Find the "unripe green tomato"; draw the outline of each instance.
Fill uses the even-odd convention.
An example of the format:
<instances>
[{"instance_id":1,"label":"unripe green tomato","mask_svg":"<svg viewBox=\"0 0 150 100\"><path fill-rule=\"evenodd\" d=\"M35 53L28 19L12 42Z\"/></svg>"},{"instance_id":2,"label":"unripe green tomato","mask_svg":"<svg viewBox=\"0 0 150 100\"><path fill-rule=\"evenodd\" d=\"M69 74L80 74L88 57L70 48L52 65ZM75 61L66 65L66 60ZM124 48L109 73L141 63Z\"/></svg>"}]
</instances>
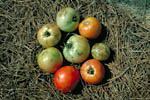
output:
<instances>
[{"instance_id":1,"label":"unripe green tomato","mask_svg":"<svg viewBox=\"0 0 150 100\"><path fill-rule=\"evenodd\" d=\"M68 39L66 44L63 50L63 54L66 60L73 63L80 63L82 62L89 56L90 52L90 45L87 39L84 37L80 35L74 35L72 36Z\"/></svg>"},{"instance_id":2,"label":"unripe green tomato","mask_svg":"<svg viewBox=\"0 0 150 100\"><path fill-rule=\"evenodd\" d=\"M94 59L96 59L100 61L104 61L108 59L110 55L110 50L108 46L106 44L102 43L98 43L94 44L92 48L91 53Z\"/></svg>"},{"instance_id":3,"label":"unripe green tomato","mask_svg":"<svg viewBox=\"0 0 150 100\"><path fill-rule=\"evenodd\" d=\"M57 24L61 30L62 30L66 32L71 32L76 30L78 26L80 18L79 14L75 9L68 7L69 8L64 8L60 10L57 14L56 20Z\"/></svg>"},{"instance_id":4,"label":"unripe green tomato","mask_svg":"<svg viewBox=\"0 0 150 100\"><path fill-rule=\"evenodd\" d=\"M47 24L43 26L42 25L42 29L41 27L40 30L38 32L37 37L39 42L42 46L47 48L50 47L54 46L60 41L61 37L61 32L58 26L54 24Z\"/></svg>"},{"instance_id":5,"label":"unripe green tomato","mask_svg":"<svg viewBox=\"0 0 150 100\"><path fill-rule=\"evenodd\" d=\"M46 72L52 73L57 71L58 68L62 65L63 61L63 57L61 53L57 48L51 47L49 48L48 48L44 50L39 54L38 59L38 64L40 68L41 69Z\"/></svg>"}]
</instances>

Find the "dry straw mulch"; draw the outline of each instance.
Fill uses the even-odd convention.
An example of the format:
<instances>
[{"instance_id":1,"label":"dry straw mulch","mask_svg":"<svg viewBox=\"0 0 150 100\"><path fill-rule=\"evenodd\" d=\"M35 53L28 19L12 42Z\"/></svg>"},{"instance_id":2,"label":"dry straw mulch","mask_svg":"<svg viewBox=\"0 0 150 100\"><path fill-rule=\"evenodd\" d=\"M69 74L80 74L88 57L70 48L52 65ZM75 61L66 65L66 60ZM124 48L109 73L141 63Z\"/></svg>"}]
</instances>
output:
<instances>
[{"instance_id":1,"label":"dry straw mulch","mask_svg":"<svg viewBox=\"0 0 150 100\"><path fill-rule=\"evenodd\" d=\"M141 99L150 99L150 26L143 24L142 20L136 20L130 13L125 10L121 10L106 3L101 0L89 0L91 1L83 0L20 0L0 0L0 99L3 100L64 100L125 100L134 99L132 100ZM109 60L105 62L101 62L105 65L106 71L106 75L104 81L97 85L89 85L81 80L76 90L72 93L68 93L64 94L56 90L53 83L53 74L50 75L40 70L37 64L36 58L38 53L44 49L39 44L36 37L38 29L44 24L51 23L55 23L56 19L56 14L61 8L69 6L79 10L82 18L89 16L94 16L98 18L103 25L103 36L101 37L99 42L106 43L111 49L111 56ZM75 65L78 69L81 64Z\"/></svg>"}]
</instances>

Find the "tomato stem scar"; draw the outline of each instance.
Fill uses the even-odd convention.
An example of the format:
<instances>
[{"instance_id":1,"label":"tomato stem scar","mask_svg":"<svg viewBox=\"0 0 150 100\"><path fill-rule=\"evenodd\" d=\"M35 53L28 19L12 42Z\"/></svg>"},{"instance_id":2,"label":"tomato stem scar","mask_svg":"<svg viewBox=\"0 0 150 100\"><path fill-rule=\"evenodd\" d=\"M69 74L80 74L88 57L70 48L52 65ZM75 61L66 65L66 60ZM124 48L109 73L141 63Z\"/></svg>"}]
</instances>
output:
<instances>
[{"instance_id":1,"label":"tomato stem scar","mask_svg":"<svg viewBox=\"0 0 150 100\"><path fill-rule=\"evenodd\" d=\"M45 34L46 37L48 37L52 34L48 31L46 31Z\"/></svg>"},{"instance_id":2,"label":"tomato stem scar","mask_svg":"<svg viewBox=\"0 0 150 100\"><path fill-rule=\"evenodd\" d=\"M76 22L77 21L77 17L75 16L73 16L72 21Z\"/></svg>"},{"instance_id":3,"label":"tomato stem scar","mask_svg":"<svg viewBox=\"0 0 150 100\"><path fill-rule=\"evenodd\" d=\"M68 48L71 48L72 47L72 43L68 43L64 45Z\"/></svg>"},{"instance_id":4,"label":"tomato stem scar","mask_svg":"<svg viewBox=\"0 0 150 100\"><path fill-rule=\"evenodd\" d=\"M89 68L88 71L89 74L94 74L94 69L93 68Z\"/></svg>"}]
</instances>

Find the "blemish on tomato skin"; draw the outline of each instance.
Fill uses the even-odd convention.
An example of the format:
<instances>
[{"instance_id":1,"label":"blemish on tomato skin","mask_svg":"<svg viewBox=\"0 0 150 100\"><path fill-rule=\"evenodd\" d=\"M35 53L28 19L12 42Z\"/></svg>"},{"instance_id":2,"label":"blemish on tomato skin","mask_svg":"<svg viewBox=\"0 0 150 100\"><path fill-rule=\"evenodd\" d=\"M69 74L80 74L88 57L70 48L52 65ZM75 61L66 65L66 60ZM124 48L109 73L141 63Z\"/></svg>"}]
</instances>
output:
<instances>
[{"instance_id":1,"label":"blemish on tomato skin","mask_svg":"<svg viewBox=\"0 0 150 100\"><path fill-rule=\"evenodd\" d=\"M72 72L75 72L74 68L73 70L72 68Z\"/></svg>"},{"instance_id":2,"label":"blemish on tomato skin","mask_svg":"<svg viewBox=\"0 0 150 100\"><path fill-rule=\"evenodd\" d=\"M89 23L89 21L85 21L84 24L84 25L88 25Z\"/></svg>"},{"instance_id":3,"label":"blemish on tomato skin","mask_svg":"<svg viewBox=\"0 0 150 100\"><path fill-rule=\"evenodd\" d=\"M82 56L84 54L81 52L77 52L78 57L79 56Z\"/></svg>"},{"instance_id":4,"label":"blemish on tomato skin","mask_svg":"<svg viewBox=\"0 0 150 100\"><path fill-rule=\"evenodd\" d=\"M66 85L64 85L64 88L66 88Z\"/></svg>"},{"instance_id":5,"label":"blemish on tomato skin","mask_svg":"<svg viewBox=\"0 0 150 100\"><path fill-rule=\"evenodd\" d=\"M72 21L77 22L77 16L73 16Z\"/></svg>"},{"instance_id":6,"label":"blemish on tomato skin","mask_svg":"<svg viewBox=\"0 0 150 100\"><path fill-rule=\"evenodd\" d=\"M57 81L58 80L61 78L57 77Z\"/></svg>"}]
</instances>

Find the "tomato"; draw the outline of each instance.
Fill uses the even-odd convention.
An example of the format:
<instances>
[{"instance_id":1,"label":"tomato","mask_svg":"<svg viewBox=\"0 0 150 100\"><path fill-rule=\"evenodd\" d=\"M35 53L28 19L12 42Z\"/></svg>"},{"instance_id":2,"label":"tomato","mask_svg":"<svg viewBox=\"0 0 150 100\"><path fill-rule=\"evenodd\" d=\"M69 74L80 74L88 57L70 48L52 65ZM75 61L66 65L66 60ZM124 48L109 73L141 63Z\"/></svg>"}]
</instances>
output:
<instances>
[{"instance_id":1,"label":"tomato","mask_svg":"<svg viewBox=\"0 0 150 100\"><path fill-rule=\"evenodd\" d=\"M61 37L61 32L58 26L54 24L45 24L47 25L41 26L43 27L39 29L41 30L39 30L37 36L39 43L43 46L47 48L53 46L54 46L60 41Z\"/></svg>"},{"instance_id":2,"label":"tomato","mask_svg":"<svg viewBox=\"0 0 150 100\"><path fill-rule=\"evenodd\" d=\"M98 43L94 44L92 48L91 53L93 57L94 58L100 61L104 61L108 59L110 55L110 50L108 46L106 44L102 43Z\"/></svg>"},{"instance_id":3,"label":"tomato","mask_svg":"<svg viewBox=\"0 0 150 100\"><path fill-rule=\"evenodd\" d=\"M49 73L56 72L57 69L62 65L63 61L63 57L61 53L57 48L51 47L49 48L48 48L44 50L39 54L38 59L38 64L40 68L46 72L51 72Z\"/></svg>"},{"instance_id":4,"label":"tomato","mask_svg":"<svg viewBox=\"0 0 150 100\"><path fill-rule=\"evenodd\" d=\"M70 62L75 63L80 63L84 61L89 55L90 51L90 45L88 41L85 37L78 35L74 35L72 36L68 39L66 44L64 48L63 49L63 54L65 59Z\"/></svg>"},{"instance_id":5,"label":"tomato","mask_svg":"<svg viewBox=\"0 0 150 100\"><path fill-rule=\"evenodd\" d=\"M64 8L60 10L57 14L56 20L57 24L60 28L62 30L66 32L71 32L77 29L79 22L80 18L79 14L75 9L68 7L69 8Z\"/></svg>"},{"instance_id":6,"label":"tomato","mask_svg":"<svg viewBox=\"0 0 150 100\"><path fill-rule=\"evenodd\" d=\"M55 73L54 78L54 84L56 88L56 89L60 90L65 93L65 92L69 92L73 90L76 86L78 83L80 78L80 74L79 71L72 66L65 66L61 68Z\"/></svg>"},{"instance_id":7,"label":"tomato","mask_svg":"<svg viewBox=\"0 0 150 100\"><path fill-rule=\"evenodd\" d=\"M82 66L80 68L80 72L82 79L86 82L90 84L97 84L98 83L104 78L105 70L103 66L98 60L94 59L90 59L88 60L82 64Z\"/></svg>"},{"instance_id":8,"label":"tomato","mask_svg":"<svg viewBox=\"0 0 150 100\"><path fill-rule=\"evenodd\" d=\"M81 35L85 37L90 39L94 39L98 37L100 35L102 28L101 24L99 23L98 19L97 19L94 17L88 17L82 21L79 25L79 31L80 35Z\"/></svg>"}]
</instances>

